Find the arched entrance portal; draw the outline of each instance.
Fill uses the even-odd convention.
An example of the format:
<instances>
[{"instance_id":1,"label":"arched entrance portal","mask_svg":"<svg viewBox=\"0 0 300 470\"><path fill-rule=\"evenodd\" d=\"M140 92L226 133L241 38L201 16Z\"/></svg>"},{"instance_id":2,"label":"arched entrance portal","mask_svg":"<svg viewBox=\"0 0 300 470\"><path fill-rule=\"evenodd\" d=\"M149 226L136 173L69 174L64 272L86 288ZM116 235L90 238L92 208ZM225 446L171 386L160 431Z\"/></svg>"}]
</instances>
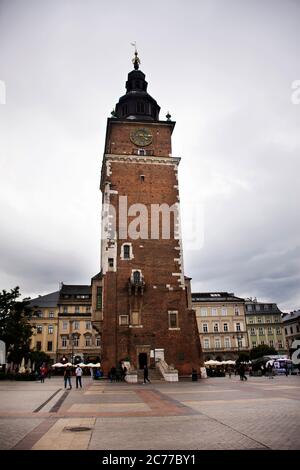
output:
<instances>
[{"instance_id":1,"label":"arched entrance portal","mask_svg":"<svg viewBox=\"0 0 300 470\"><path fill-rule=\"evenodd\" d=\"M144 368L144 365L147 365L147 353L146 353L142 352L144 353L139 353L139 357L138 355L139 361L139 368L142 369Z\"/></svg>"}]
</instances>

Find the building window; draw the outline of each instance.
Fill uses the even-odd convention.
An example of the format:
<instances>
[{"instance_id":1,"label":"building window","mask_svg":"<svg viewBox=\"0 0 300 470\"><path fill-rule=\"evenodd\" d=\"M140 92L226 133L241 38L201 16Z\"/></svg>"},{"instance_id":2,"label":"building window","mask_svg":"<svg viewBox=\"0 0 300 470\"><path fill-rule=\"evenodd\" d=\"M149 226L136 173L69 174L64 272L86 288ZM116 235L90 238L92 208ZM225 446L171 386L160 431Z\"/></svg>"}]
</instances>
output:
<instances>
[{"instance_id":1,"label":"building window","mask_svg":"<svg viewBox=\"0 0 300 470\"><path fill-rule=\"evenodd\" d=\"M140 181L143 182L145 181L145 175L140 175ZM145 155L146 153L146 151L141 149L140 148L140 152L144 152L142 153L139 154L141 155Z\"/></svg>"},{"instance_id":2,"label":"building window","mask_svg":"<svg viewBox=\"0 0 300 470\"><path fill-rule=\"evenodd\" d=\"M40 310L35 312L35 316L38 318L42 318L43 316L43 314Z\"/></svg>"},{"instance_id":3,"label":"building window","mask_svg":"<svg viewBox=\"0 0 300 470\"><path fill-rule=\"evenodd\" d=\"M53 334L53 325L48 325L48 334Z\"/></svg>"},{"instance_id":4,"label":"building window","mask_svg":"<svg viewBox=\"0 0 300 470\"><path fill-rule=\"evenodd\" d=\"M270 318L266 318L266 323L271 323L271 319Z\"/></svg>"},{"instance_id":5,"label":"building window","mask_svg":"<svg viewBox=\"0 0 300 470\"><path fill-rule=\"evenodd\" d=\"M53 345L52 341L48 341L47 344L47 351L52 351L52 347Z\"/></svg>"},{"instance_id":6,"label":"building window","mask_svg":"<svg viewBox=\"0 0 300 470\"><path fill-rule=\"evenodd\" d=\"M282 334L281 329L280 327L276 327L276 334L278 335Z\"/></svg>"},{"instance_id":7,"label":"building window","mask_svg":"<svg viewBox=\"0 0 300 470\"><path fill-rule=\"evenodd\" d=\"M178 312L176 311L171 311L173 312L168 312L169 320L169 329L178 328Z\"/></svg>"},{"instance_id":8,"label":"building window","mask_svg":"<svg viewBox=\"0 0 300 470\"><path fill-rule=\"evenodd\" d=\"M49 313L49 318L54 318L54 313L55 312L51 311Z\"/></svg>"},{"instance_id":9,"label":"building window","mask_svg":"<svg viewBox=\"0 0 300 470\"><path fill-rule=\"evenodd\" d=\"M92 346L92 340L91 336L86 336L85 341L85 345L88 346Z\"/></svg>"},{"instance_id":10,"label":"building window","mask_svg":"<svg viewBox=\"0 0 300 470\"><path fill-rule=\"evenodd\" d=\"M226 316L227 314L227 308L222 308L221 310L221 314L222 316Z\"/></svg>"},{"instance_id":11,"label":"building window","mask_svg":"<svg viewBox=\"0 0 300 470\"><path fill-rule=\"evenodd\" d=\"M268 310L269 309L269 305L265 304L264 306L264 310Z\"/></svg>"},{"instance_id":12,"label":"building window","mask_svg":"<svg viewBox=\"0 0 300 470\"><path fill-rule=\"evenodd\" d=\"M228 332L228 323L224 323L223 328L224 332Z\"/></svg>"},{"instance_id":13,"label":"building window","mask_svg":"<svg viewBox=\"0 0 300 470\"><path fill-rule=\"evenodd\" d=\"M62 346L63 348L67 347L67 337L63 336L62 339Z\"/></svg>"},{"instance_id":14,"label":"building window","mask_svg":"<svg viewBox=\"0 0 300 470\"><path fill-rule=\"evenodd\" d=\"M133 280L134 284L139 284L141 280L141 275L140 271L134 271L133 274Z\"/></svg>"},{"instance_id":15,"label":"building window","mask_svg":"<svg viewBox=\"0 0 300 470\"><path fill-rule=\"evenodd\" d=\"M243 340L242 339L238 339L238 347L239 349L243 347Z\"/></svg>"},{"instance_id":16,"label":"building window","mask_svg":"<svg viewBox=\"0 0 300 470\"><path fill-rule=\"evenodd\" d=\"M260 343L262 345L266 344L265 343L263 339Z\"/></svg>"},{"instance_id":17,"label":"building window","mask_svg":"<svg viewBox=\"0 0 300 470\"><path fill-rule=\"evenodd\" d=\"M42 332L43 328L42 325L37 325L36 330L37 330L37 334L43 333Z\"/></svg>"},{"instance_id":18,"label":"building window","mask_svg":"<svg viewBox=\"0 0 300 470\"><path fill-rule=\"evenodd\" d=\"M88 306L86 308L86 313L91 313L91 308L92 307Z\"/></svg>"},{"instance_id":19,"label":"building window","mask_svg":"<svg viewBox=\"0 0 300 470\"><path fill-rule=\"evenodd\" d=\"M272 347L274 347L274 341L272 340L269 341L269 346Z\"/></svg>"},{"instance_id":20,"label":"building window","mask_svg":"<svg viewBox=\"0 0 300 470\"><path fill-rule=\"evenodd\" d=\"M282 342L280 339L278 342L278 348L281 349L282 349L283 345L282 347Z\"/></svg>"},{"instance_id":21,"label":"building window","mask_svg":"<svg viewBox=\"0 0 300 470\"><path fill-rule=\"evenodd\" d=\"M200 314L202 317L207 316L207 308L201 308L200 310Z\"/></svg>"},{"instance_id":22,"label":"building window","mask_svg":"<svg viewBox=\"0 0 300 470\"><path fill-rule=\"evenodd\" d=\"M96 346L98 346L98 348L101 344L101 339L98 335L96 338Z\"/></svg>"},{"instance_id":23,"label":"building window","mask_svg":"<svg viewBox=\"0 0 300 470\"><path fill-rule=\"evenodd\" d=\"M208 331L208 325L206 322L205 325L204 323L202 327L203 333L207 333Z\"/></svg>"},{"instance_id":24,"label":"building window","mask_svg":"<svg viewBox=\"0 0 300 470\"><path fill-rule=\"evenodd\" d=\"M205 338L203 344L204 349L209 349L210 347L210 342L208 338Z\"/></svg>"},{"instance_id":25,"label":"building window","mask_svg":"<svg viewBox=\"0 0 300 470\"><path fill-rule=\"evenodd\" d=\"M74 321L74 329L77 330L79 329L79 321Z\"/></svg>"},{"instance_id":26,"label":"building window","mask_svg":"<svg viewBox=\"0 0 300 470\"><path fill-rule=\"evenodd\" d=\"M120 315L119 318L119 325L128 325L129 321L128 315Z\"/></svg>"},{"instance_id":27,"label":"building window","mask_svg":"<svg viewBox=\"0 0 300 470\"><path fill-rule=\"evenodd\" d=\"M288 332L287 328L285 328L285 329L285 333L287 336Z\"/></svg>"},{"instance_id":28,"label":"building window","mask_svg":"<svg viewBox=\"0 0 300 470\"><path fill-rule=\"evenodd\" d=\"M112 258L108 258L108 266L111 268L115 267L114 266L114 259Z\"/></svg>"},{"instance_id":29,"label":"building window","mask_svg":"<svg viewBox=\"0 0 300 470\"><path fill-rule=\"evenodd\" d=\"M273 330L272 327L268 327L268 331L267 329L268 333L268 335L272 335L273 334Z\"/></svg>"},{"instance_id":30,"label":"building window","mask_svg":"<svg viewBox=\"0 0 300 470\"><path fill-rule=\"evenodd\" d=\"M79 345L79 338L76 334L74 337L73 335L73 345L74 347L78 347Z\"/></svg>"},{"instance_id":31,"label":"building window","mask_svg":"<svg viewBox=\"0 0 300 470\"><path fill-rule=\"evenodd\" d=\"M217 308L212 308L212 316L217 316L218 312L217 314Z\"/></svg>"},{"instance_id":32,"label":"building window","mask_svg":"<svg viewBox=\"0 0 300 470\"><path fill-rule=\"evenodd\" d=\"M68 308L69 307L65 306L63 308L63 313L66 314L68 313Z\"/></svg>"},{"instance_id":33,"label":"building window","mask_svg":"<svg viewBox=\"0 0 300 470\"><path fill-rule=\"evenodd\" d=\"M259 327L258 331L259 329L259 333L260 337L262 335L264 335L264 331L263 327Z\"/></svg>"},{"instance_id":34,"label":"building window","mask_svg":"<svg viewBox=\"0 0 300 470\"><path fill-rule=\"evenodd\" d=\"M252 341L252 348L256 348L257 344L256 341Z\"/></svg>"},{"instance_id":35,"label":"building window","mask_svg":"<svg viewBox=\"0 0 300 470\"><path fill-rule=\"evenodd\" d=\"M91 321L86 321L86 329L89 330L91 329Z\"/></svg>"},{"instance_id":36,"label":"building window","mask_svg":"<svg viewBox=\"0 0 300 470\"><path fill-rule=\"evenodd\" d=\"M251 327L250 330L250 335L254 336L253 335L255 336L256 335L256 331L254 327Z\"/></svg>"},{"instance_id":37,"label":"building window","mask_svg":"<svg viewBox=\"0 0 300 470\"><path fill-rule=\"evenodd\" d=\"M78 314L80 313L80 307L79 306L75 306L75 313Z\"/></svg>"},{"instance_id":38,"label":"building window","mask_svg":"<svg viewBox=\"0 0 300 470\"><path fill-rule=\"evenodd\" d=\"M41 351L41 341L37 341L36 344L36 349L37 351Z\"/></svg>"},{"instance_id":39,"label":"building window","mask_svg":"<svg viewBox=\"0 0 300 470\"><path fill-rule=\"evenodd\" d=\"M247 305L247 311L252 311L252 305Z\"/></svg>"},{"instance_id":40,"label":"building window","mask_svg":"<svg viewBox=\"0 0 300 470\"><path fill-rule=\"evenodd\" d=\"M216 349L220 349L221 347L221 342L219 338L216 338L215 341L215 347Z\"/></svg>"},{"instance_id":41,"label":"building window","mask_svg":"<svg viewBox=\"0 0 300 470\"><path fill-rule=\"evenodd\" d=\"M249 319L249 324L253 324L253 319L251 319L253 318Z\"/></svg>"},{"instance_id":42,"label":"building window","mask_svg":"<svg viewBox=\"0 0 300 470\"><path fill-rule=\"evenodd\" d=\"M214 323L214 328L213 326L214 332L218 332L219 330L219 324L218 323Z\"/></svg>"},{"instance_id":43,"label":"building window","mask_svg":"<svg viewBox=\"0 0 300 470\"><path fill-rule=\"evenodd\" d=\"M63 321L62 328L63 330L67 330L68 326L68 322L67 321Z\"/></svg>"},{"instance_id":44,"label":"building window","mask_svg":"<svg viewBox=\"0 0 300 470\"><path fill-rule=\"evenodd\" d=\"M299 325L296 325L296 331L299 332L300 332L299 327Z\"/></svg>"},{"instance_id":45,"label":"building window","mask_svg":"<svg viewBox=\"0 0 300 470\"><path fill-rule=\"evenodd\" d=\"M241 331L241 324L240 323L236 323L236 331Z\"/></svg>"},{"instance_id":46,"label":"building window","mask_svg":"<svg viewBox=\"0 0 300 470\"><path fill-rule=\"evenodd\" d=\"M294 327L290 326L290 334L293 334L293 328Z\"/></svg>"},{"instance_id":47,"label":"building window","mask_svg":"<svg viewBox=\"0 0 300 470\"><path fill-rule=\"evenodd\" d=\"M102 287L97 287L97 296L96 305L96 309L102 309Z\"/></svg>"},{"instance_id":48,"label":"building window","mask_svg":"<svg viewBox=\"0 0 300 470\"><path fill-rule=\"evenodd\" d=\"M262 322L262 318L260 317L258 317L257 320L258 323L261 323Z\"/></svg>"},{"instance_id":49,"label":"building window","mask_svg":"<svg viewBox=\"0 0 300 470\"><path fill-rule=\"evenodd\" d=\"M123 247L123 255L124 259L130 259L130 245L125 244Z\"/></svg>"},{"instance_id":50,"label":"building window","mask_svg":"<svg viewBox=\"0 0 300 470\"><path fill-rule=\"evenodd\" d=\"M239 317L240 313L239 307L235 307L234 309L234 313L237 317L238 315Z\"/></svg>"},{"instance_id":51,"label":"building window","mask_svg":"<svg viewBox=\"0 0 300 470\"><path fill-rule=\"evenodd\" d=\"M88 299L91 297L87 294L78 294L77 296L76 294L76 299Z\"/></svg>"},{"instance_id":52,"label":"building window","mask_svg":"<svg viewBox=\"0 0 300 470\"><path fill-rule=\"evenodd\" d=\"M230 342L230 338L225 338L225 348L230 348L231 346Z\"/></svg>"},{"instance_id":53,"label":"building window","mask_svg":"<svg viewBox=\"0 0 300 470\"><path fill-rule=\"evenodd\" d=\"M255 308L256 311L260 311L260 305L256 305Z\"/></svg>"}]
</instances>

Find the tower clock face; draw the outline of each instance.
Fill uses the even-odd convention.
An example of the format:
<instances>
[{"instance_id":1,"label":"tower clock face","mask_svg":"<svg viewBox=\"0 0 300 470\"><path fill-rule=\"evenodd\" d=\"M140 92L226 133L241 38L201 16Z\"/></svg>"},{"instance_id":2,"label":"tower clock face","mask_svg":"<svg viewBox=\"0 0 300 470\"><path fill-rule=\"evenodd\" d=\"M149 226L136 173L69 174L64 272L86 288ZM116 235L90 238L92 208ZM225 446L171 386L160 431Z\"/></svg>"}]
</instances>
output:
<instances>
[{"instance_id":1,"label":"tower clock face","mask_svg":"<svg viewBox=\"0 0 300 470\"><path fill-rule=\"evenodd\" d=\"M150 144L151 144L153 136L149 130L145 128L139 128L135 130L130 134L130 138L133 143L138 146L146 146Z\"/></svg>"}]
</instances>

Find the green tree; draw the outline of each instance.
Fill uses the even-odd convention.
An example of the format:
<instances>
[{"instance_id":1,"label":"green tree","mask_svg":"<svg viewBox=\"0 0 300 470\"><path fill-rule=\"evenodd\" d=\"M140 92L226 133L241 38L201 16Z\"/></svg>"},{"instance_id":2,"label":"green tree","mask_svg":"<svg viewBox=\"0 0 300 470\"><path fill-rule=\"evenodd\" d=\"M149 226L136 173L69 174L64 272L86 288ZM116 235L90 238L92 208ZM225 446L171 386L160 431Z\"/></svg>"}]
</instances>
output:
<instances>
[{"instance_id":1,"label":"green tree","mask_svg":"<svg viewBox=\"0 0 300 470\"><path fill-rule=\"evenodd\" d=\"M29 307L29 299L23 299L22 301L18 301L18 299L21 295L18 287L15 287L8 292L4 289L0 294L0 339L4 341L6 345L6 349L9 356L9 360L13 362L20 362L22 358L28 354L30 338L32 334L32 329L28 320L31 314L31 310Z\"/></svg>"},{"instance_id":2,"label":"green tree","mask_svg":"<svg viewBox=\"0 0 300 470\"><path fill-rule=\"evenodd\" d=\"M240 352L242 353L239 353L238 360L237 358L236 363L247 362L249 362L250 358L250 357L249 353L244 352Z\"/></svg>"},{"instance_id":3,"label":"green tree","mask_svg":"<svg viewBox=\"0 0 300 470\"><path fill-rule=\"evenodd\" d=\"M259 358L263 356L272 355L278 355L278 353L275 349L274 347L271 347L267 345L259 345L251 350L250 353L250 360Z\"/></svg>"}]
</instances>

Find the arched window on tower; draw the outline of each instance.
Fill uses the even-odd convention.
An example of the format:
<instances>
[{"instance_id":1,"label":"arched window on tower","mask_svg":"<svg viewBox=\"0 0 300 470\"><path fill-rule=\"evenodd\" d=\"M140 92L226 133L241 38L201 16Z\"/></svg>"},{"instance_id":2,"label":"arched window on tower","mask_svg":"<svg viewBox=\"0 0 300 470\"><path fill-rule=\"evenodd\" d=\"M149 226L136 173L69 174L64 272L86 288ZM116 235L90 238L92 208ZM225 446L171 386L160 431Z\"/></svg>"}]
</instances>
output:
<instances>
[{"instance_id":1,"label":"arched window on tower","mask_svg":"<svg viewBox=\"0 0 300 470\"><path fill-rule=\"evenodd\" d=\"M138 271L134 271L133 276L134 284L139 284L141 279L141 273Z\"/></svg>"},{"instance_id":2,"label":"arched window on tower","mask_svg":"<svg viewBox=\"0 0 300 470\"><path fill-rule=\"evenodd\" d=\"M124 252L123 250L123 255L124 259L129 259L130 257L130 245L124 245L123 248Z\"/></svg>"}]
</instances>

